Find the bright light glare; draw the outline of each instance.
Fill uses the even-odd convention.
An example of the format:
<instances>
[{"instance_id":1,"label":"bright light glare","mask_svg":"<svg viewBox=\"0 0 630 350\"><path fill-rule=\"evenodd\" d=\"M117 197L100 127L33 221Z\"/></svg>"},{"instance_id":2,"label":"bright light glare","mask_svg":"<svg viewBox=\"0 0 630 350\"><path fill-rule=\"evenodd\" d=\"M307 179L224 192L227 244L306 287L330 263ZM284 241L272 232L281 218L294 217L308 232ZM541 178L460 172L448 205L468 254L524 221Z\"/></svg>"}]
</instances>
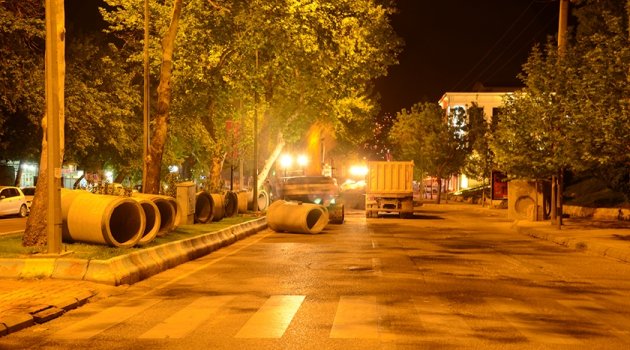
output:
<instances>
[{"instance_id":1,"label":"bright light glare","mask_svg":"<svg viewBox=\"0 0 630 350\"><path fill-rule=\"evenodd\" d=\"M307 165L308 163L308 157L305 155L299 155L297 158L297 162L299 166L303 167Z\"/></svg>"},{"instance_id":2,"label":"bright light glare","mask_svg":"<svg viewBox=\"0 0 630 350\"><path fill-rule=\"evenodd\" d=\"M368 172L368 168L366 166L362 165L354 165L356 166L351 166L349 170L351 175L353 176L362 177L366 176Z\"/></svg>"},{"instance_id":3,"label":"bright light glare","mask_svg":"<svg viewBox=\"0 0 630 350\"><path fill-rule=\"evenodd\" d=\"M293 160L291 156L287 154L283 154L280 159L280 163L281 167L285 169L289 168L292 164Z\"/></svg>"},{"instance_id":4,"label":"bright light glare","mask_svg":"<svg viewBox=\"0 0 630 350\"><path fill-rule=\"evenodd\" d=\"M168 167L169 171L169 172L173 173L177 173L179 170L178 166L174 165L172 165Z\"/></svg>"}]
</instances>

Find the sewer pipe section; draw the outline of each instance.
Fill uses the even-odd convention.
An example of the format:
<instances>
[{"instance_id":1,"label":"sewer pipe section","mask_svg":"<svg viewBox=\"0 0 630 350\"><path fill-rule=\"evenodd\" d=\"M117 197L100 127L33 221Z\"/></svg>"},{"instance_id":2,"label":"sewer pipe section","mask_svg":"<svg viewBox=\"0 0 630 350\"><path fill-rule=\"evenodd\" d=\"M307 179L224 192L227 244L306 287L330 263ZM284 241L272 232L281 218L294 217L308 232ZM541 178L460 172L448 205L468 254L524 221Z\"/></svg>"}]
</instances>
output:
<instances>
[{"instance_id":1,"label":"sewer pipe section","mask_svg":"<svg viewBox=\"0 0 630 350\"><path fill-rule=\"evenodd\" d=\"M85 193L75 197L69 209L67 222L70 236L73 241L108 245L114 247L130 247L136 244L143 235L146 224L144 212L139 203L132 198Z\"/></svg>"},{"instance_id":2,"label":"sewer pipe section","mask_svg":"<svg viewBox=\"0 0 630 350\"><path fill-rule=\"evenodd\" d=\"M326 208L316 204L296 202L291 202L279 200L272 203L267 209L266 217L269 228L277 232L283 232L306 233L315 234L321 232L328 223L329 219L329 215Z\"/></svg>"}]
</instances>

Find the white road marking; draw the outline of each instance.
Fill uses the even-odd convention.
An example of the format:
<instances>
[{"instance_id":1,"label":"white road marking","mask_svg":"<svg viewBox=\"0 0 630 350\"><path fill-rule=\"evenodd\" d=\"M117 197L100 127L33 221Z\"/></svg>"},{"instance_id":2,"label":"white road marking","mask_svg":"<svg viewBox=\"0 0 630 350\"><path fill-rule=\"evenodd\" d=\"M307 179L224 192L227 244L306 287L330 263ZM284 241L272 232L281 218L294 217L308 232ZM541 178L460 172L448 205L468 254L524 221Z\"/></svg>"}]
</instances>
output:
<instances>
[{"instance_id":1,"label":"white road marking","mask_svg":"<svg viewBox=\"0 0 630 350\"><path fill-rule=\"evenodd\" d=\"M247 322L239 331L236 335L236 338L281 338L304 300L306 296L288 295L283 295L279 296L271 296L264 304Z\"/></svg>"},{"instance_id":2,"label":"white road marking","mask_svg":"<svg viewBox=\"0 0 630 350\"><path fill-rule=\"evenodd\" d=\"M161 301L160 299L136 299L138 298L124 302L119 305L106 309L55 333L53 337L60 339L88 339L100 333L117 324L121 323L134 316L140 313Z\"/></svg>"},{"instance_id":3,"label":"white road marking","mask_svg":"<svg viewBox=\"0 0 630 350\"><path fill-rule=\"evenodd\" d=\"M330 338L376 339L379 337L378 328L378 317L376 297L341 297L339 301L338 307L330 334Z\"/></svg>"},{"instance_id":4,"label":"white road marking","mask_svg":"<svg viewBox=\"0 0 630 350\"><path fill-rule=\"evenodd\" d=\"M209 297L202 297L197 299L168 318L164 320L151 329L140 336L141 339L178 339L183 338L190 333L215 314L226 304L233 300L235 296L211 296Z\"/></svg>"}]
</instances>

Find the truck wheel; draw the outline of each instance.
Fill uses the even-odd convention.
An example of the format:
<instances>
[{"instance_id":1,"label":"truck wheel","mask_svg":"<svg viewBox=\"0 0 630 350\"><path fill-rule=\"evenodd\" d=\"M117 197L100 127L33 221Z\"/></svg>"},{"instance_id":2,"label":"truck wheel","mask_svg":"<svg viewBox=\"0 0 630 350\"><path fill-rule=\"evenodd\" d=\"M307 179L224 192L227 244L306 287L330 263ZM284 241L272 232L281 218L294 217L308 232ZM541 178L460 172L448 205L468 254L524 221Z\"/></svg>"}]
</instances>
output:
<instances>
[{"instance_id":1,"label":"truck wheel","mask_svg":"<svg viewBox=\"0 0 630 350\"><path fill-rule=\"evenodd\" d=\"M341 212L340 216L334 218L336 219L330 221L332 222L330 223L335 224L343 224L345 217L345 207L343 206L341 206Z\"/></svg>"}]
</instances>

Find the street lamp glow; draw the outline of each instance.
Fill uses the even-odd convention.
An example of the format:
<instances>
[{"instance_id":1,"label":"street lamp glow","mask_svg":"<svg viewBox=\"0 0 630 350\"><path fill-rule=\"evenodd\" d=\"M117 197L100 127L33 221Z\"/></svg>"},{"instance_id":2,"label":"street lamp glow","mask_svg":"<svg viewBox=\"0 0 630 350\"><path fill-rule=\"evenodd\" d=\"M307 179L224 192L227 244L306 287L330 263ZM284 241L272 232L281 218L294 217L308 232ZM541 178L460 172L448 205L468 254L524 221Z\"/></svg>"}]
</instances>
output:
<instances>
[{"instance_id":1,"label":"street lamp glow","mask_svg":"<svg viewBox=\"0 0 630 350\"><path fill-rule=\"evenodd\" d=\"M297 162L300 167L304 167L307 165L308 165L309 160L307 156L305 155L299 155L297 158Z\"/></svg>"},{"instance_id":2,"label":"street lamp glow","mask_svg":"<svg viewBox=\"0 0 630 350\"><path fill-rule=\"evenodd\" d=\"M290 155L286 154L285 154L281 156L280 160L280 164L282 168L286 170L288 168L292 165L293 161L292 157Z\"/></svg>"},{"instance_id":3,"label":"street lamp glow","mask_svg":"<svg viewBox=\"0 0 630 350\"><path fill-rule=\"evenodd\" d=\"M349 170L351 175L353 176L360 177L364 177L366 176L368 172L368 168L366 166L362 165L354 165L356 166L351 166Z\"/></svg>"}]
</instances>

